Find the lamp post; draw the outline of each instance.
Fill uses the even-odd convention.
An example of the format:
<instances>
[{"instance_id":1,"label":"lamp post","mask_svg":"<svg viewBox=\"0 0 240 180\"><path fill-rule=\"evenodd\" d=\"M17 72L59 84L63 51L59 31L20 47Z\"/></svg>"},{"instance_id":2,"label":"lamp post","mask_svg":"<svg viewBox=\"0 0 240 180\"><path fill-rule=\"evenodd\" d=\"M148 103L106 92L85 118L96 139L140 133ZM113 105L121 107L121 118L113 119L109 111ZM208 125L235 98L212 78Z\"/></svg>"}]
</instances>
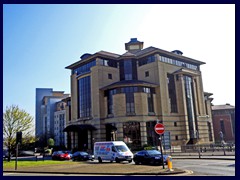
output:
<instances>
[{"instance_id":1,"label":"lamp post","mask_svg":"<svg viewBox=\"0 0 240 180\"><path fill-rule=\"evenodd\" d=\"M165 169L164 164L163 154L162 145L162 135L159 135L159 141L160 139L159 144L160 142L159 146L160 144L161 157L162 161L163 169Z\"/></svg>"}]
</instances>

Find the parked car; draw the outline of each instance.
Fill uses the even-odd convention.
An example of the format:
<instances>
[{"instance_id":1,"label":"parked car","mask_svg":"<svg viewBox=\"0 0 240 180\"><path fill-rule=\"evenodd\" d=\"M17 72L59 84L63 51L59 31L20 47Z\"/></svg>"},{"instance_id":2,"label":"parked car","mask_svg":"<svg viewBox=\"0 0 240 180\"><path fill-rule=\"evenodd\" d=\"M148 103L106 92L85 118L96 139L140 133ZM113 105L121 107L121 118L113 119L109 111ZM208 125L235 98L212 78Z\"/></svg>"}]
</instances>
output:
<instances>
[{"instance_id":1,"label":"parked car","mask_svg":"<svg viewBox=\"0 0 240 180\"><path fill-rule=\"evenodd\" d=\"M134 159L135 164L152 164L150 165L162 164L162 159L161 152L160 152L156 150L143 150L141 151L140 151L134 154L133 161ZM163 159L165 164L167 164L167 159L169 155L163 155Z\"/></svg>"},{"instance_id":2,"label":"parked car","mask_svg":"<svg viewBox=\"0 0 240 180\"><path fill-rule=\"evenodd\" d=\"M70 159L71 159L73 154L72 151L68 150L64 151L70 155Z\"/></svg>"},{"instance_id":3,"label":"parked car","mask_svg":"<svg viewBox=\"0 0 240 180\"><path fill-rule=\"evenodd\" d=\"M9 153L8 150L4 149L3 150L3 159L7 159L9 157ZM10 157L12 157L12 154L10 152Z\"/></svg>"},{"instance_id":4,"label":"parked car","mask_svg":"<svg viewBox=\"0 0 240 180\"><path fill-rule=\"evenodd\" d=\"M34 151L28 150L21 150L23 151L19 151L18 155L19 157L26 156L34 156L35 155Z\"/></svg>"},{"instance_id":5,"label":"parked car","mask_svg":"<svg viewBox=\"0 0 240 180\"><path fill-rule=\"evenodd\" d=\"M91 155L86 152L80 151L76 151L78 152L73 153L72 158L73 161L83 161L92 160L93 162L93 155Z\"/></svg>"},{"instance_id":6,"label":"parked car","mask_svg":"<svg viewBox=\"0 0 240 180\"><path fill-rule=\"evenodd\" d=\"M54 151L52 155L52 160L70 160L71 158L68 152L66 151Z\"/></svg>"}]
</instances>

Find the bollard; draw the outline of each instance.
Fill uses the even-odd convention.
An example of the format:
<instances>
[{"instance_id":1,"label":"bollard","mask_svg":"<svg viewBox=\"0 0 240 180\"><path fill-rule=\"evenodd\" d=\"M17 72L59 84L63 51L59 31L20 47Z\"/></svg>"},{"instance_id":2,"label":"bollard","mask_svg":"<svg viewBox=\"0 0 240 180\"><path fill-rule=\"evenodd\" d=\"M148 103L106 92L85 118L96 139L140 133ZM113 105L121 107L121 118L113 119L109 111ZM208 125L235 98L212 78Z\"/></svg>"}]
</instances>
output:
<instances>
[{"instance_id":1,"label":"bollard","mask_svg":"<svg viewBox=\"0 0 240 180\"><path fill-rule=\"evenodd\" d=\"M172 168L172 157L170 156L168 156L167 162L169 171L173 171Z\"/></svg>"}]
</instances>

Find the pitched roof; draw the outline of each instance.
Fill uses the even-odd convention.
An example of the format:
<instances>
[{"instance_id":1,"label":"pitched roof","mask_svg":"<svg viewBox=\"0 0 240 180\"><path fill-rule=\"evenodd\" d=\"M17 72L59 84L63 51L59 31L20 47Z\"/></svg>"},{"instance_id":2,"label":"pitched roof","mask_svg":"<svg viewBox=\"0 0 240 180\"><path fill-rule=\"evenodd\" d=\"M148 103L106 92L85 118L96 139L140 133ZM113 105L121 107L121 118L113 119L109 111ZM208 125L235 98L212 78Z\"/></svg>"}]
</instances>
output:
<instances>
[{"instance_id":1,"label":"pitched roof","mask_svg":"<svg viewBox=\"0 0 240 180\"><path fill-rule=\"evenodd\" d=\"M154 53L158 53L161 55L175 59L183 60L184 62L188 62L200 65L203 64L205 64L205 62L204 62L190 58L168 51L157 48L151 46L144 49L128 51L122 55L117 54L105 51L99 51L92 55L91 54L87 54L87 56L84 56L85 58L78 61L64 68L69 69L71 69L77 66L99 56L105 56L108 58L110 58L118 60L128 56L133 56L137 58L141 58L145 56L150 55ZM130 42L132 43L136 43L134 39L134 42Z\"/></svg>"},{"instance_id":2,"label":"pitched roof","mask_svg":"<svg viewBox=\"0 0 240 180\"><path fill-rule=\"evenodd\" d=\"M120 55L113 53L105 51L100 51L95 54L100 54L108 56L112 56L112 57L116 58L120 57Z\"/></svg>"},{"instance_id":3,"label":"pitched roof","mask_svg":"<svg viewBox=\"0 0 240 180\"><path fill-rule=\"evenodd\" d=\"M121 55L123 56L137 56L131 52L127 52L123 54Z\"/></svg>"},{"instance_id":4,"label":"pitched roof","mask_svg":"<svg viewBox=\"0 0 240 180\"><path fill-rule=\"evenodd\" d=\"M140 56L155 50L157 50L157 48L150 46L150 47L140 50L134 53L136 56Z\"/></svg>"}]
</instances>

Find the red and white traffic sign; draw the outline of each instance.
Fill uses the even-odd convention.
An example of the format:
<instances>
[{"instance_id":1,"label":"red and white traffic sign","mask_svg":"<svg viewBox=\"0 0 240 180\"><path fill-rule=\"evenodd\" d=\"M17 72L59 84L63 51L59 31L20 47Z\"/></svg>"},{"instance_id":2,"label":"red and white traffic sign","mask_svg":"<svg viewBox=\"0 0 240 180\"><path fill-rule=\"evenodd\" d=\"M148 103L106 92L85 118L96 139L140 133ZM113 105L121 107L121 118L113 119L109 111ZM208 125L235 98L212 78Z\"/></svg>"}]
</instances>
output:
<instances>
[{"instance_id":1,"label":"red and white traffic sign","mask_svg":"<svg viewBox=\"0 0 240 180\"><path fill-rule=\"evenodd\" d=\"M165 130L164 125L160 123L157 123L154 128L155 132L158 134L163 134Z\"/></svg>"}]
</instances>

